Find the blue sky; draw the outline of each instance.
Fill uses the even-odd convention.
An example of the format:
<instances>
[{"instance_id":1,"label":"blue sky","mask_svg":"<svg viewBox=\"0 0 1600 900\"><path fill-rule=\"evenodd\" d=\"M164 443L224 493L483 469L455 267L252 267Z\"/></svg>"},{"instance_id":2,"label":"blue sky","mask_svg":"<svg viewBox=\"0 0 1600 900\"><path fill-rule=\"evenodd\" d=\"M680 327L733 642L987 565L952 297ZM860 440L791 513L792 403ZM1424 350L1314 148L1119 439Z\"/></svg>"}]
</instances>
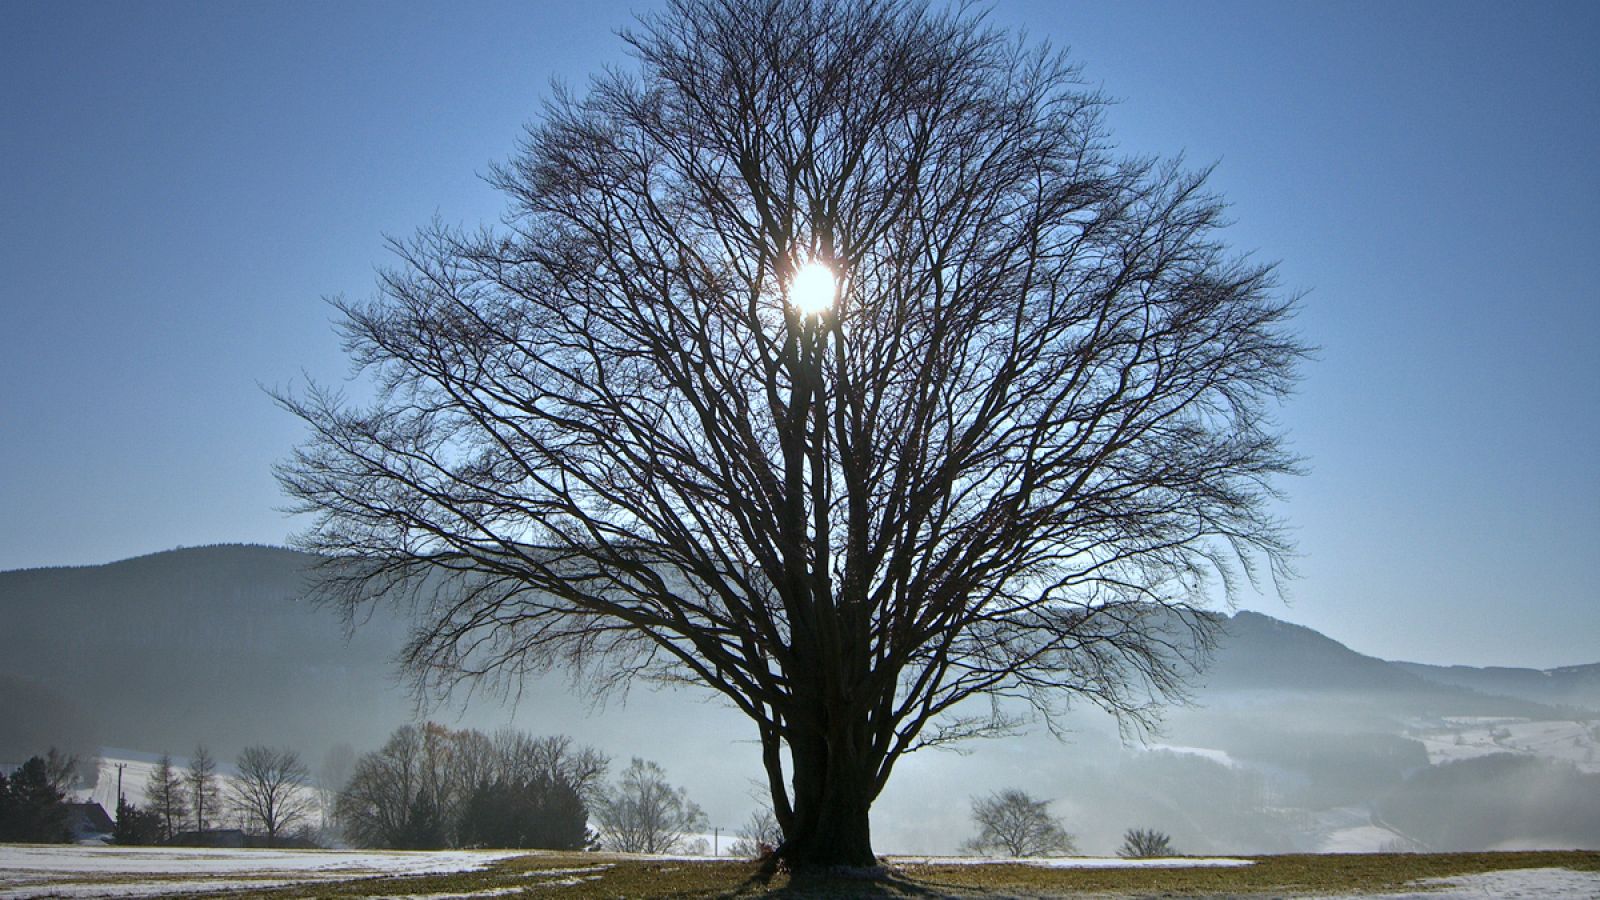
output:
<instances>
[{"instance_id":1,"label":"blue sky","mask_svg":"<svg viewBox=\"0 0 1600 900\"><path fill-rule=\"evenodd\" d=\"M1090 82L1121 101L1108 118L1122 150L1218 164L1211 184L1232 203L1231 243L1279 264L1285 289L1306 292L1298 330L1321 350L1281 419L1312 472L1285 485L1302 558L1288 607L1274 597L1246 597L1244 605L1319 629L1365 653L1424 661L1548 666L1600 660L1600 292L1594 274L1600 235L1600 3L1062 3L998 0L990 21L1069 48ZM261 388L346 375L324 296L369 294L386 234L404 235L434 216L469 224L498 219L502 202L477 176L509 153L556 76L578 85L604 65L630 63L613 31L652 3L10 3L0 11L0 569L102 562L177 546L238 541L282 543L293 528L269 469L301 435Z\"/></svg>"}]
</instances>

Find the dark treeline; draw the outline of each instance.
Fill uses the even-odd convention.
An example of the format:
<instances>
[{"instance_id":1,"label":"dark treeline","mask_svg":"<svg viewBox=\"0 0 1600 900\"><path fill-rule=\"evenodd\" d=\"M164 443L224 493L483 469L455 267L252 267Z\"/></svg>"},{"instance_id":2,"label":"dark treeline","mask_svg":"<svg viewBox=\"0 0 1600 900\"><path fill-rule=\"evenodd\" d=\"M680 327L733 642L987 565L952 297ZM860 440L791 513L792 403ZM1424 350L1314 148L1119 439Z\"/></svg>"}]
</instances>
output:
<instances>
[{"instance_id":1,"label":"dark treeline","mask_svg":"<svg viewBox=\"0 0 1600 900\"><path fill-rule=\"evenodd\" d=\"M1378 805L1377 811L1385 823L1405 831L1424 849L1439 851L1463 851L1490 848L1544 847L1557 848L1592 848L1600 846L1600 774L1584 773L1571 763L1505 753L1450 762L1420 770Z\"/></svg>"},{"instance_id":2,"label":"dark treeline","mask_svg":"<svg viewBox=\"0 0 1600 900\"><path fill-rule=\"evenodd\" d=\"M362 755L334 803L333 821L346 840L358 846L401 849L431 849L451 847L491 847L577 850L595 847L598 838L588 827L589 810L609 760L591 748L577 746L566 736L535 737L509 728L490 736L473 729L454 730L432 723L400 727L379 750Z\"/></svg>"},{"instance_id":3,"label":"dark treeline","mask_svg":"<svg viewBox=\"0 0 1600 900\"><path fill-rule=\"evenodd\" d=\"M79 759L52 748L43 756L33 756L9 774L0 773L0 842L51 843L68 841L71 836L68 821L67 791L79 782Z\"/></svg>"},{"instance_id":4,"label":"dark treeline","mask_svg":"<svg viewBox=\"0 0 1600 900\"><path fill-rule=\"evenodd\" d=\"M346 745L335 746L315 777L294 750L247 746L225 773L203 744L182 765L164 753L146 775L141 804L119 796L114 822L95 802L69 803L69 791L90 786L76 757L53 750L0 777L0 841L47 843L90 840L121 844L236 847L296 847L357 846L394 849L505 848L572 850L610 849L637 852L665 852L686 843L705 816L655 763L636 758L614 787L601 784L609 763L608 757L563 735L538 737L507 727L490 735L474 729L454 730L432 722L397 727L380 748L358 756ZM589 828L592 814L600 830Z\"/></svg>"}]
</instances>

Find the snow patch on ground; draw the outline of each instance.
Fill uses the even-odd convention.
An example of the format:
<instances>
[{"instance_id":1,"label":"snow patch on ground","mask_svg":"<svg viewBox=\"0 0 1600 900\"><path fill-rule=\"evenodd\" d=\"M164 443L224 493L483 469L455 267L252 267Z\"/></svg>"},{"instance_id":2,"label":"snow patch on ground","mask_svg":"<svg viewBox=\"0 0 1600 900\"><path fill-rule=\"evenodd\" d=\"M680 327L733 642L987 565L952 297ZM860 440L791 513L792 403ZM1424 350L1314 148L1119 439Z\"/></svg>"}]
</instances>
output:
<instances>
[{"instance_id":1,"label":"snow patch on ground","mask_svg":"<svg viewBox=\"0 0 1600 900\"><path fill-rule=\"evenodd\" d=\"M501 859L523 855L520 851L348 852L170 848L123 848L52 845L0 845L0 898L140 898L215 891L265 889L365 877L440 874L481 869ZM1420 880L1404 891L1361 895L1379 900L1481 900L1488 897L1521 900L1537 898L1600 898L1600 872L1582 872L1559 868L1539 868ZM1058 868L1171 868L1252 865L1252 860L1219 857L1143 859L1077 857L1041 859L917 856L889 857L892 865L975 865L1014 864ZM572 886L601 877L610 864L529 871L522 885L459 893L387 895L390 900L487 900L539 888Z\"/></svg>"},{"instance_id":2,"label":"snow patch on ground","mask_svg":"<svg viewBox=\"0 0 1600 900\"><path fill-rule=\"evenodd\" d=\"M70 883L44 882L17 888L0 888L0 898L100 898L136 898L177 896L188 894L235 890L261 890L305 885L305 880L266 879L256 880L201 879L189 880L130 882Z\"/></svg>"},{"instance_id":3,"label":"snow patch on ground","mask_svg":"<svg viewBox=\"0 0 1600 900\"><path fill-rule=\"evenodd\" d=\"M461 893L455 892L420 894L390 895L377 895L367 900L473 900L522 893L525 889L521 887L490 888L481 891Z\"/></svg>"},{"instance_id":4,"label":"snow patch on ground","mask_svg":"<svg viewBox=\"0 0 1600 900\"><path fill-rule=\"evenodd\" d=\"M1253 865L1252 859L1183 857L1136 859L1086 857L1030 858L973 857L967 856L927 857L895 856L886 858L891 865L986 865L1005 864L1068 869L1142 868L1234 867Z\"/></svg>"},{"instance_id":5,"label":"snow patch on ground","mask_svg":"<svg viewBox=\"0 0 1600 900\"><path fill-rule=\"evenodd\" d=\"M0 900L44 896L81 897L137 897L234 889L260 888L363 877L447 874L481 869L501 859L524 855L521 851L323 851L246 849L111 847L60 845L0 845Z\"/></svg>"},{"instance_id":6,"label":"snow patch on ground","mask_svg":"<svg viewBox=\"0 0 1600 900\"><path fill-rule=\"evenodd\" d=\"M525 876L531 878L545 878L563 876L597 875L615 867L611 864L606 864L588 867L572 868L539 869L526 872Z\"/></svg>"},{"instance_id":7,"label":"snow patch on ground","mask_svg":"<svg viewBox=\"0 0 1600 900\"><path fill-rule=\"evenodd\" d=\"M1472 875L1419 880L1416 891L1359 895L1374 900L1482 900L1489 897L1498 900L1534 900L1538 898L1600 898L1600 872L1583 872L1560 868L1506 870Z\"/></svg>"},{"instance_id":8,"label":"snow patch on ground","mask_svg":"<svg viewBox=\"0 0 1600 900\"><path fill-rule=\"evenodd\" d=\"M1241 764L1225 751L1218 749L1202 747L1159 743L1147 744L1143 749L1147 751L1163 751L1183 755L1195 756L1209 760L1229 768L1242 768Z\"/></svg>"},{"instance_id":9,"label":"snow patch on ground","mask_svg":"<svg viewBox=\"0 0 1600 900\"><path fill-rule=\"evenodd\" d=\"M1316 840L1315 853L1362 853L1395 852L1400 849L1412 846L1412 842L1405 836L1377 822L1369 809L1361 807L1342 807L1318 812L1311 817L1311 825L1305 831Z\"/></svg>"},{"instance_id":10,"label":"snow patch on ground","mask_svg":"<svg viewBox=\"0 0 1600 900\"><path fill-rule=\"evenodd\" d=\"M561 887L576 886L585 882L597 880L603 876L598 875L592 875L588 876L577 876L559 879L546 882L539 882L534 886L541 887L552 886Z\"/></svg>"},{"instance_id":11,"label":"snow patch on ground","mask_svg":"<svg viewBox=\"0 0 1600 900\"><path fill-rule=\"evenodd\" d=\"M118 765L124 765L121 779L123 795L128 801L142 808L146 803L146 788L156 767L156 759L146 759L147 755L117 748L102 747L96 784L92 790L85 792L76 792L76 799L97 802L115 819L117 809ZM182 771L179 762L174 758L173 765L175 770ZM189 761L185 759L182 763L185 767Z\"/></svg>"},{"instance_id":12,"label":"snow patch on ground","mask_svg":"<svg viewBox=\"0 0 1600 900\"><path fill-rule=\"evenodd\" d=\"M69 845L0 845L0 870L8 877L18 870L37 870L51 873L240 875L245 874L308 873L345 875L352 872L388 875L443 874L480 869L501 859L524 855L527 851L342 851L89 846Z\"/></svg>"}]
</instances>

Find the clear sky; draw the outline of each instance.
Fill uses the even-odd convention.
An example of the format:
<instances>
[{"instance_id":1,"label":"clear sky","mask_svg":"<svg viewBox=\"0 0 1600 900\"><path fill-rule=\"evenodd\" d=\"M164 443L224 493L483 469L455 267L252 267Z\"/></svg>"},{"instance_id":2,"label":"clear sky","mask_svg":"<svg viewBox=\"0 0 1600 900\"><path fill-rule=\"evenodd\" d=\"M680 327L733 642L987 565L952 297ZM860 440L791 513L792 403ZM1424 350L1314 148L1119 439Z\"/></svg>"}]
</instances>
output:
<instances>
[{"instance_id":1,"label":"clear sky","mask_svg":"<svg viewBox=\"0 0 1600 900\"><path fill-rule=\"evenodd\" d=\"M1298 330L1321 350L1282 419L1312 472L1285 485L1302 556L1290 606L1263 596L1244 605L1319 629L1365 653L1433 662L1548 666L1600 660L1600 84L1600 3L1081 3L997 0L990 20L1070 48L1088 81L1120 100L1109 121L1123 150L1217 164L1212 185L1233 203L1232 244L1278 262L1285 288L1306 293ZM498 219L502 202L477 176L508 154L555 76L578 85L604 65L630 63L613 31L652 2L62 3L7 0L0 16L0 569L103 562L177 546L227 542L283 543L294 527L270 471L302 434L261 389L347 374L324 296L370 294L385 234L405 235L434 216L466 225Z\"/></svg>"}]
</instances>

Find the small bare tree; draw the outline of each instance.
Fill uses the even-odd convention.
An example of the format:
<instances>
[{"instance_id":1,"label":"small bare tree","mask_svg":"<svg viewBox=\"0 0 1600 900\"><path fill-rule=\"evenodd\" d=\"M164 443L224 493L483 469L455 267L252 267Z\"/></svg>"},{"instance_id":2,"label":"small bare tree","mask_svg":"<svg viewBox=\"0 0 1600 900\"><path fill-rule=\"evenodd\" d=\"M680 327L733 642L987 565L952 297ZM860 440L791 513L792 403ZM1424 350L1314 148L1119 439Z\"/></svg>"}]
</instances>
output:
<instances>
[{"instance_id":1,"label":"small bare tree","mask_svg":"<svg viewBox=\"0 0 1600 900\"><path fill-rule=\"evenodd\" d=\"M1225 210L1198 172L1112 154L1098 98L1061 54L1012 40L965 6L931 8L914 0L675 0L625 36L641 65L556 97L516 158L492 172L511 202L505 230L469 233L438 226L394 247L400 260L371 303L341 302L347 346L380 388L367 408L318 387L279 400L308 424L312 438L279 471L287 491L316 519L300 545L325 556L323 588L352 611L374 601L415 602L421 621L407 661L433 687L497 674L511 680L567 663L603 689L638 676L708 686L752 720L790 866L874 866L869 812L902 755L919 747L1017 727L1015 697L1048 718L1074 696L1138 722L1175 695L1210 643L1207 581L1281 571L1288 550L1271 509L1274 478L1295 468L1271 421L1302 353L1269 269L1229 252L1218 236Z\"/></svg>"},{"instance_id":2,"label":"small bare tree","mask_svg":"<svg viewBox=\"0 0 1600 900\"><path fill-rule=\"evenodd\" d=\"M266 835L268 846L275 846L280 836L297 825L306 823L315 807L315 797L308 784L310 772L293 750L280 750L259 746L244 748L237 761L237 774L231 781L232 802L249 829L257 828Z\"/></svg>"},{"instance_id":3,"label":"small bare tree","mask_svg":"<svg viewBox=\"0 0 1600 900\"><path fill-rule=\"evenodd\" d=\"M752 813L737 834L737 838L729 847L730 855L740 858L755 859L772 852L781 844L783 836L782 831L771 809L764 806Z\"/></svg>"},{"instance_id":4,"label":"small bare tree","mask_svg":"<svg viewBox=\"0 0 1600 900\"><path fill-rule=\"evenodd\" d=\"M665 853L673 851L688 835L705 826L705 817L700 808L689 799L683 789L669 785L662 769L654 762L634 758L617 783L604 790L595 806L595 813L601 828L603 845L611 851L640 853Z\"/></svg>"},{"instance_id":5,"label":"small bare tree","mask_svg":"<svg viewBox=\"0 0 1600 900\"><path fill-rule=\"evenodd\" d=\"M1072 854L1077 851L1073 838L1048 811L1049 800L1036 800L1021 790L1008 789L982 797L972 798L972 816L979 830L977 835L964 845L964 849L981 854L998 853L1013 857L1056 856Z\"/></svg>"},{"instance_id":6,"label":"small bare tree","mask_svg":"<svg viewBox=\"0 0 1600 900\"><path fill-rule=\"evenodd\" d=\"M208 813L215 815L219 804L220 794L216 772L216 762L204 745L196 746L184 778L185 785L195 818L196 832L204 833L208 826Z\"/></svg>"},{"instance_id":7,"label":"small bare tree","mask_svg":"<svg viewBox=\"0 0 1600 900\"><path fill-rule=\"evenodd\" d=\"M1131 859L1169 857L1176 853L1172 848L1169 835L1154 829L1133 828L1125 832L1123 844L1116 853L1119 857Z\"/></svg>"},{"instance_id":8,"label":"small bare tree","mask_svg":"<svg viewBox=\"0 0 1600 900\"><path fill-rule=\"evenodd\" d=\"M53 746L48 749L44 759L48 777L53 787L65 795L74 790L92 788L97 783L99 766L101 761L98 756L83 758L76 754L61 750Z\"/></svg>"}]
</instances>

